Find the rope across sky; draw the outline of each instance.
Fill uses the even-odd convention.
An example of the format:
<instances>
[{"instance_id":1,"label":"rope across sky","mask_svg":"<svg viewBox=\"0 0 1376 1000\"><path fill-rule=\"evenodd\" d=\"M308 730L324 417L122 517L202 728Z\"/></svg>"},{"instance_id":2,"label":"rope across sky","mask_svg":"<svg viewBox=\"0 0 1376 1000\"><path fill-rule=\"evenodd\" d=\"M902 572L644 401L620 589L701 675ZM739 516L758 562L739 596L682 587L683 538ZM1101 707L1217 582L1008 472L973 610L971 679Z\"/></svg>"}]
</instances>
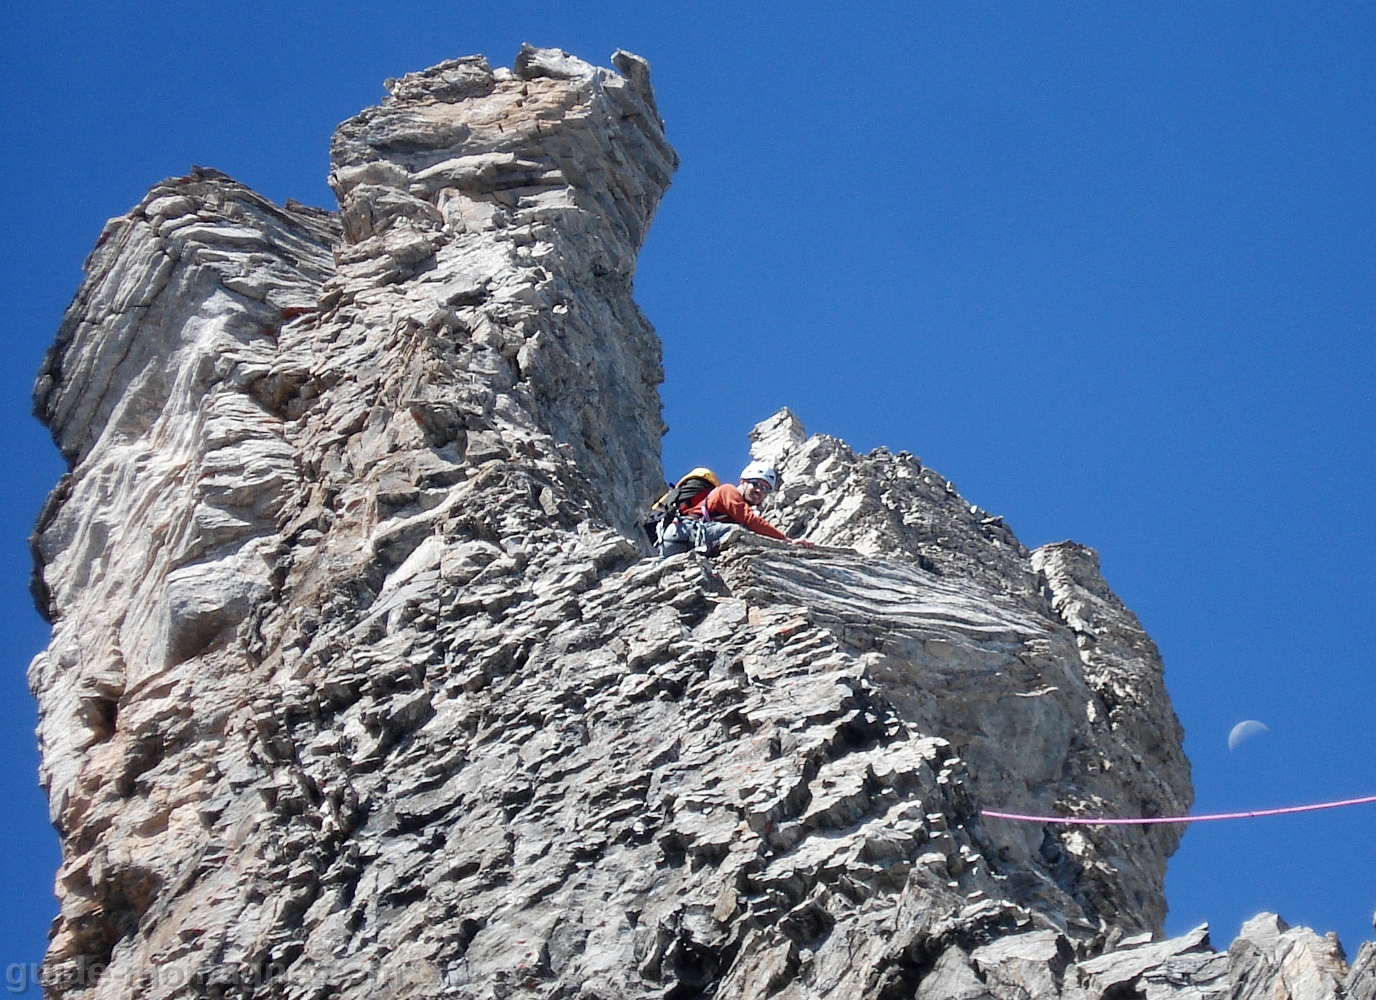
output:
<instances>
[{"instance_id":1,"label":"rope across sky","mask_svg":"<svg viewBox=\"0 0 1376 1000\"><path fill-rule=\"evenodd\" d=\"M1042 816L1000 812L991 810L981 810L981 816L1008 820L1075 825L1142 825L1185 824L1208 821L1240 819L1309 812L1370 803L1376 803L1376 794L1359 798L1288 807L1252 811L1169 817L1113 818Z\"/></svg>"}]
</instances>

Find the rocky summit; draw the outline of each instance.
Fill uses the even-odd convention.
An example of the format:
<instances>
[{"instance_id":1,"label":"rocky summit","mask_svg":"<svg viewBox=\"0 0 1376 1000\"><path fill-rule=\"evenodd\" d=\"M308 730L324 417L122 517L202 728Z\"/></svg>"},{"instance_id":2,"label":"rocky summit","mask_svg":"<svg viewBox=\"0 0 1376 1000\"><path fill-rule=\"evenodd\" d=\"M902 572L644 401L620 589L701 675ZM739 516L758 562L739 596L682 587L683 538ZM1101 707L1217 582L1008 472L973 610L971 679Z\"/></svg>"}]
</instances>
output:
<instances>
[{"instance_id":1,"label":"rocky summit","mask_svg":"<svg viewBox=\"0 0 1376 1000\"><path fill-rule=\"evenodd\" d=\"M642 58L620 51L601 69L557 50L524 47L509 70L469 56L387 82L388 98L339 126L331 150L338 213L269 201L212 169L165 181L103 231L35 387L35 407L69 464L33 534L35 600L54 628L28 675L41 712L42 779L63 847L57 918L42 975L49 995L80 998L882 998L1038 1000L1376 997L1376 945L1365 945L1350 968L1338 942L1261 915L1222 953L1203 929L1163 941L1165 868L1182 828L1040 825L981 818L981 807L1082 816L1183 814L1193 802L1188 767L1154 643L1101 577L1094 551L1068 542L1033 550L908 452L860 454L781 411L751 431L752 454L779 466L782 481L763 513L813 550L738 531L716 556L651 557L638 522L662 486L661 345L631 297L636 255L676 166Z\"/></svg>"}]
</instances>

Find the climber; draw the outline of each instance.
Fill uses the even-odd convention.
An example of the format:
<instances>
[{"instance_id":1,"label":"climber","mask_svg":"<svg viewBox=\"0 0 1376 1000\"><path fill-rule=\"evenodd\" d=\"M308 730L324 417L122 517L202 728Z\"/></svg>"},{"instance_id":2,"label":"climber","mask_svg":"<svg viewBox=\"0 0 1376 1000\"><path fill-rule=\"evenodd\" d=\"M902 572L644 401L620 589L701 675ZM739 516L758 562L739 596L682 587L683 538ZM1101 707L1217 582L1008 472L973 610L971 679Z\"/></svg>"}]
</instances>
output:
<instances>
[{"instance_id":1,"label":"climber","mask_svg":"<svg viewBox=\"0 0 1376 1000\"><path fill-rule=\"evenodd\" d=\"M803 539L792 540L757 514L752 508L759 506L776 486L778 477L775 469L760 462L751 462L741 473L739 487L723 483L689 498L668 514L660 524L656 549L662 558L693 549L707 555L715 554L720 540L734 525L739 524L758 534L810 548L815 547L814 543Z\"/></svg>"}]
</instances>

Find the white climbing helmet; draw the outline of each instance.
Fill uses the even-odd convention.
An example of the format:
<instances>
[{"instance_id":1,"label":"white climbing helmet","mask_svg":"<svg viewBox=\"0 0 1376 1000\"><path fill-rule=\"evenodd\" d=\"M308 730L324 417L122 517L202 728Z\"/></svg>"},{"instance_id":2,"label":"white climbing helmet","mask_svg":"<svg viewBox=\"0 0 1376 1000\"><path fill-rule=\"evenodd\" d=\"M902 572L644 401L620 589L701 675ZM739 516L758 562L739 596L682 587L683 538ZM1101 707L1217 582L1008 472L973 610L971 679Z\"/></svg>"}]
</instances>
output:
<instances>
[{"instance_id":1,"label":"white climbing helmet","mask_svg":"<svg viewBox=\"0 0 1376 1000\"><path fill-rule=\"evenodd\" d=\"M777 487L777 474L774 468L763 463L751 461L740 474L740 480L756 480L766 483L771 491Z\"/></svg>"}]
</instances>

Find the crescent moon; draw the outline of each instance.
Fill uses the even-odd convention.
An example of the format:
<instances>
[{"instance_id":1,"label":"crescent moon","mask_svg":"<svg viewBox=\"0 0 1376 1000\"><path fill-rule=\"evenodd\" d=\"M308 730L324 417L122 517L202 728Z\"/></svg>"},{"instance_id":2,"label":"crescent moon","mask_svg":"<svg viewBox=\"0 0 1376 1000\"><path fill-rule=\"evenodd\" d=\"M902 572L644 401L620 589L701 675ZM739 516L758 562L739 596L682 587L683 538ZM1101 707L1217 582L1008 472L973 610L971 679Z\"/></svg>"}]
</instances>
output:
<instances>
[{"instance_id":1,"label":"crescent moon","mask_svg":"<svg viewBox=\"0 0 1376 1000\"><path fill-rule=\"evenodd\" d=\"M1259 733L1269 731L1269 727L1257 720L1245 720L1234 726L1230 732L1227 741L1229 750L1233 751L1245 741Z\"/></svg>"}]
</instances>

